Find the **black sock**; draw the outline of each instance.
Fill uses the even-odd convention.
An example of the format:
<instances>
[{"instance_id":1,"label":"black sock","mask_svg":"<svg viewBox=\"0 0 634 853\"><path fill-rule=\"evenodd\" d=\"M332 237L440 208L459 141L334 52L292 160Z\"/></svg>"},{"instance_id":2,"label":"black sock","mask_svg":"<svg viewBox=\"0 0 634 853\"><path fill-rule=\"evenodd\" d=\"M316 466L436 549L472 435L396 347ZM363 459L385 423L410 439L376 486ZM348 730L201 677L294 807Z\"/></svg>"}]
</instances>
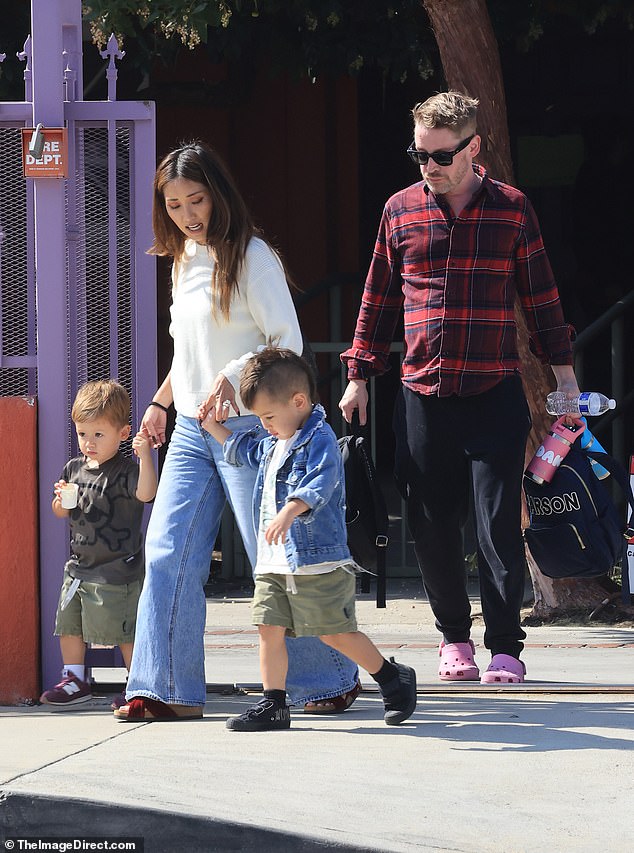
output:
<instances>
[{"instance_id":1,"label":"black sock","mask_svg":"<svg viewBox=\"0 0 634 853\"><path fill-rule=\"evenodd\" d=\"M264 690L263 693L265 699L271 700L275 702L277 706L281 707L285 707L286 703L286 690L272 690Z\"/></svg>"},{"instance_id":2,"label":"black sock","mask_svg":"<svg viewBox=\"0 0 634 853\"><path fill-rule=\"evenodd\" d=\"M397 688L398 690L398 680L399 676L397 667L392 663L384 659L383 665L377 673L373 674L370 673L371 677L377 682L380 688L383 688L387 686L392 682L396 681Z\"/></svg>"}]
</instances>

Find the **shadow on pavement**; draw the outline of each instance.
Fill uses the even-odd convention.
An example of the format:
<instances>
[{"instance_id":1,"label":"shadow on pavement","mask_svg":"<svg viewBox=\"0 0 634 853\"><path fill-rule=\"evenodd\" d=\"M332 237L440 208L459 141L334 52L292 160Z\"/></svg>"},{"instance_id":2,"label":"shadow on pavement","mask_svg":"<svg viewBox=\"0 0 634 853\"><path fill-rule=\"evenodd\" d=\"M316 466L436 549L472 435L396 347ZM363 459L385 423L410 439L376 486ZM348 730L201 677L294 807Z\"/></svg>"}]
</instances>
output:
<instances>
[{"instance_id":1,"label":"shadow on pavement","mask_svg":"<svg viewBox=\"0 0 634 853\"><path fill-rule=\"evenodd\" d=\"M315 853L326 850L335 850L344 853L366 853L372 848L352 846L335 841L315 839L268 829L258 826L156 810L124 807L73 799L13 794L0 791L0 840L6 849L23 849L16 844L15 848L7 847L7 839L63 839L70 840L84 838L116 841L143 839L144 853L173 853L180 850L189 853L223 853L251 850L262 853Z\"/></svg>"}]
</instances>

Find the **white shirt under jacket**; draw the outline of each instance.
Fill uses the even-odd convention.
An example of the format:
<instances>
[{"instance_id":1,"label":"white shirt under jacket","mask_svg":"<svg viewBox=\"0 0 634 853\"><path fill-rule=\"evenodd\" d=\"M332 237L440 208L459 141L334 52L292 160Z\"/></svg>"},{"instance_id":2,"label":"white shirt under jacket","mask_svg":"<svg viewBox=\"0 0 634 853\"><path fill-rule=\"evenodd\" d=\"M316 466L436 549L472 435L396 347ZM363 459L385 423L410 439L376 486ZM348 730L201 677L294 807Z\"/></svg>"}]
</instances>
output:
<instances>
[{"instance_id":1,"label":"white shirt under jacket","mask_svg":"<svg viewBox=\"0 0 634 853\"><path fill-rule=\"evenodd\" d=\"M187 417L196 417L198 405L207 399L217 374L222 373L231 383L236 391L236 402L242 415L247 411L238 394L240 372L249 357L269 343L288 348L301 355L302 338L295 310L281 263L276 255L263 240L253 237L248 246L239 279L239 288L232 301L228 321L223 317L218 306L215 316L211 307L211 279L214 261L207 248L190 240L186 241L184 257L173 279L170 333L174 340L174 353L170 377L175 409Z\"/></svg>"}]
</instances>

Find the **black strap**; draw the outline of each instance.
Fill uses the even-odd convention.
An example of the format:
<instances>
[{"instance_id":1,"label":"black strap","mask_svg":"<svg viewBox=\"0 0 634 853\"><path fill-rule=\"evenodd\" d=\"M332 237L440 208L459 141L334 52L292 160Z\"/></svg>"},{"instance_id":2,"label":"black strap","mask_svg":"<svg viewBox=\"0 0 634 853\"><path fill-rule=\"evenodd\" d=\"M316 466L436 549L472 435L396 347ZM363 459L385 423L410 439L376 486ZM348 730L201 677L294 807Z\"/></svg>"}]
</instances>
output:
<instances>
[{"instance_id":1,"label":"black strap","mask_svg":"<svg viewBox=\"0 0 634 853\"><path fill-rule=\"evenodd\" d=\"M380 608L386 608L386 563L387 547L389 540L388 532L389 518L383 497L379 497L380 487L377 477L376 488L372 493L375 507L375 518L377 522L377 528L383 527L379 523L380 519L384 520L385 526L378 533L376 543L377 571L376 606ZM366 467L376 475L375 467L366 450L366 443L369 443L369 424L367 420L363 427L360 423L358 409L354 409L352 415L350 430L360 455L364 457ZM361 589L365 593L369 592L370 580L369 573L362 575ZM357 444L358 437L365 440Z\"/></svg>"},{"instance_id":2,"label":"black strap","mask_svg":"<svg viewBox=\"0 0 634 853\"><path fill-rule=\"evenodd\" d=\"M387 547L377 547L377 578L376 601L376 608L386 608L386 557Z\"/></svg>"},{"instance_id":3,"label":"black strap","mask_svg":"<svg viewBox=\"0 0 634 853\"><path fill-rule=\"evenodd\" d=\"M350 432L355 438L362 437L369 441L369 424L367 420L365 426L360 424L358 409L353 409L352 418L349 427Z\"/></svg>"},{"instance_id":4,"label":"black strap","mask_svg":"<svg viewBox=\"0 0 634 853\"><path fill-rule=\"evenodd\" d=\"M579 450L589 458L595 461L609 471L621 489L632 511L631 522L627 527L624 535L627 539L634 537L634 494L631 487L629 478L625 469L619 461L606 453L593 451L582 448Z\"/></svg>"}]
</instances>

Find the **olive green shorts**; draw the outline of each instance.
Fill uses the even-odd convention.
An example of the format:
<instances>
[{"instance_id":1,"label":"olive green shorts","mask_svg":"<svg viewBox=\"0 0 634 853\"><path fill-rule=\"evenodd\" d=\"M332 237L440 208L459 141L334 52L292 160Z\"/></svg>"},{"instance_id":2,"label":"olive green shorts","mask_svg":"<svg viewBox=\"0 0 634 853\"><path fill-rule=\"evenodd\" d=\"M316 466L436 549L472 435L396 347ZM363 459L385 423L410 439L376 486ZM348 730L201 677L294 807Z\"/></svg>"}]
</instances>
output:
<instances>
[{"instance_id":1,"label":"olive green shorts","mask_svg":"<svg viewBox=\"0 0 634 853\"><path fill-rule=\"evenodd\" d=\"M274 625L287 628L289 634L299 637L353 632L357 630L355 608L356 576L341 567L324 574L302 575L292 574L298 593L287 591L287 574L266 574L256 575L252 612L252 624L257 625Z\"/></svg>"},{"instance_id":2,"label":"olive green shorts","mask_svg":"<svg viewBox=\"0 0 634 853\"><path fill-rule=\"evenodd\" d=\"M65 571L64 578L57 610L54 635L59 636L82 636L85 642L103 645L120 645L134 642L137 607L142 585L141 580L128 584L112 584L94 583L82 580L76 591L66 608L62 610L61 605L73 581L72 577Z\"/></svg>"}]
</instances>

